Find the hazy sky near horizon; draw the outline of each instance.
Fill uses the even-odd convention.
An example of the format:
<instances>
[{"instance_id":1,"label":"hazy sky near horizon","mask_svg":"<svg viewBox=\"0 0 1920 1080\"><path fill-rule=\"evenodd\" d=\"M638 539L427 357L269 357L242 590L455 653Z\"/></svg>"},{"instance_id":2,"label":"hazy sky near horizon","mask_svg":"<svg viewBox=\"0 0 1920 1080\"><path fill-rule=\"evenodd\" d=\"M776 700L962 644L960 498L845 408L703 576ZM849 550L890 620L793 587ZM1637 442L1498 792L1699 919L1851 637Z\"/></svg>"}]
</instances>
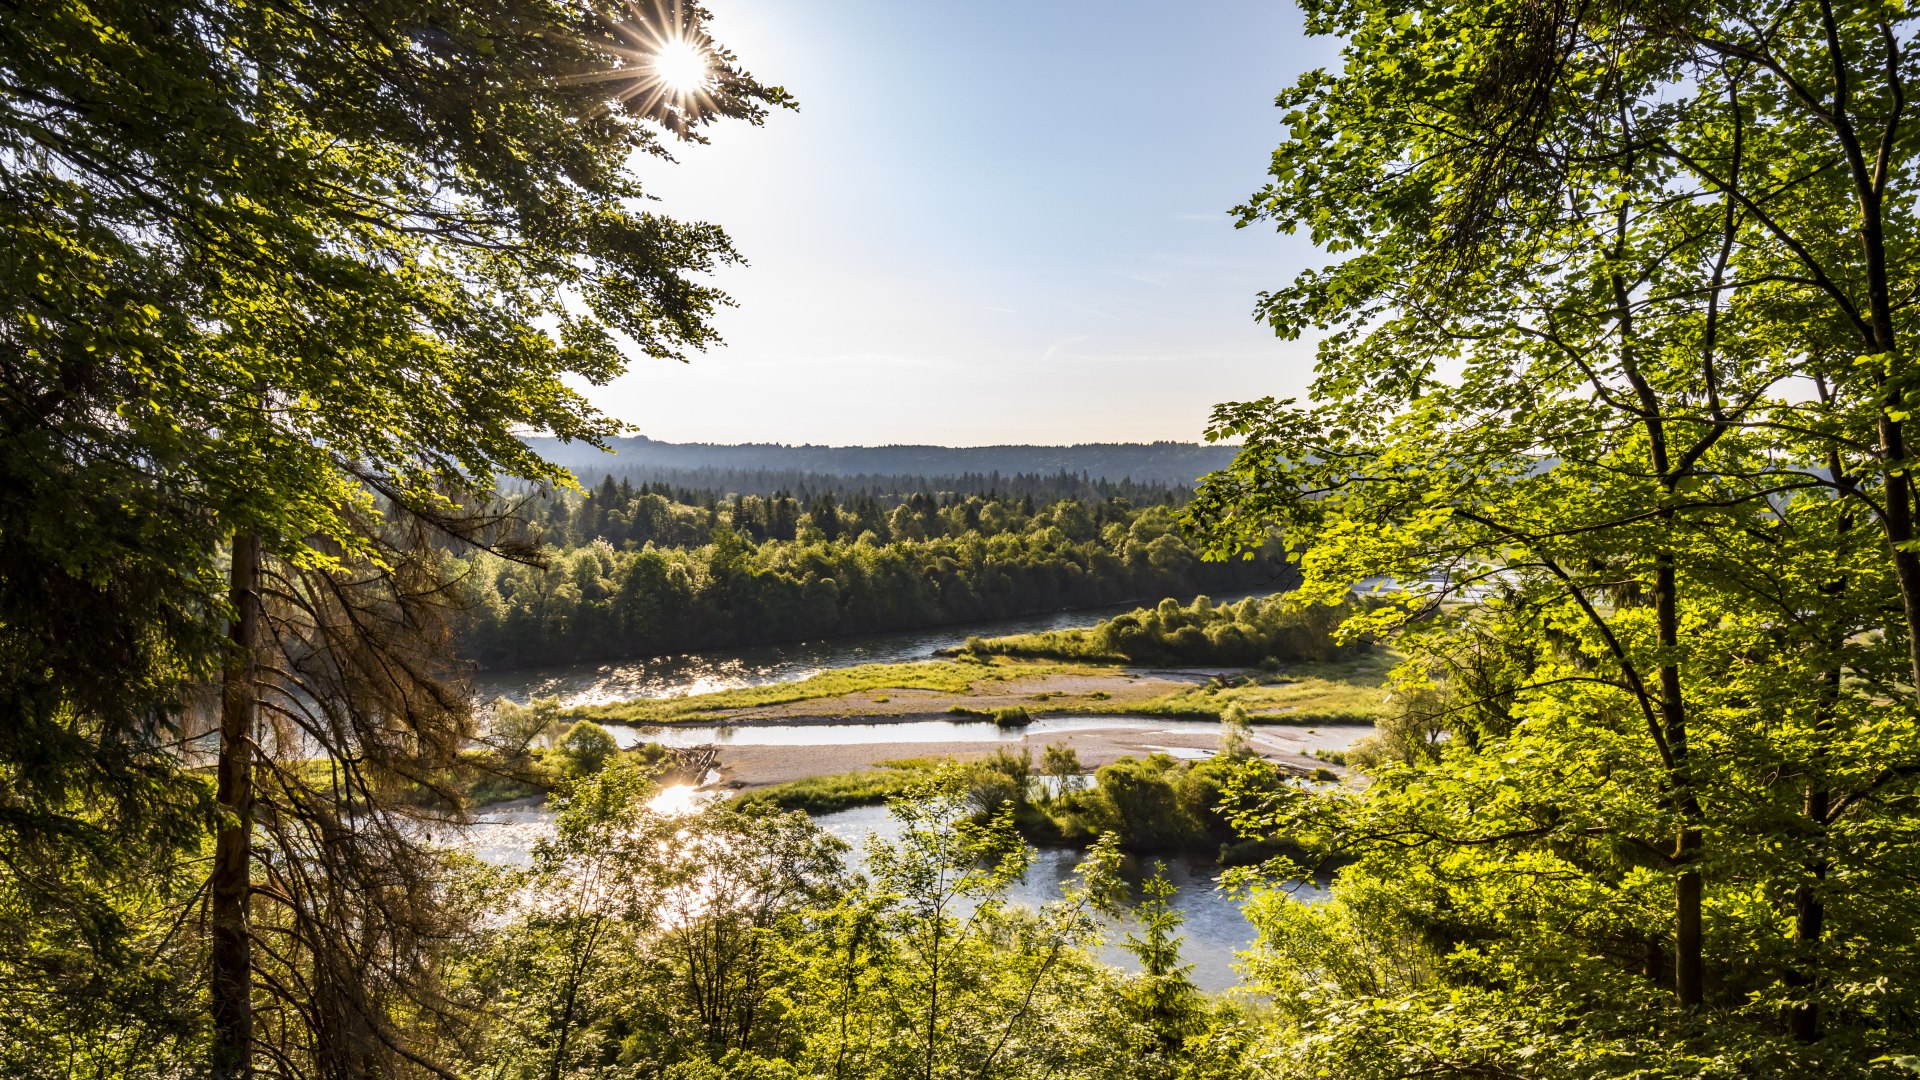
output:
<instances>
[{"instance_id":1,"label":"hazy sky near horizon","mask_svg":"<svg viewBox=\"0 0 1920 1080\"><path fill-rule=\"evenodd\" d=\"M898 0L709 0L715 33L761 80L785 85L801 104L758 127L728 123L711 130L711 145L680 148L677 163L640 162L639 171L665 213L722 224L751 264L715 277L739 304L717 320L727 344L680 364L637 358L627 376L588 393L600 407L651 437L670 441L978 444L1197 439L1215 402L1300 391L1311 374L1312 346L1280 340L1251 316L1255 296L1321 259L1310 244L1262 226L1234 230L1228 211L1260 186L1270 151L1284 133L1273 96L1305 69L1334 62L1335 42L1305 38L1291 3L1212 0L1177 6L1086 0L936 4Z\"/></svg>"}]
</instances>

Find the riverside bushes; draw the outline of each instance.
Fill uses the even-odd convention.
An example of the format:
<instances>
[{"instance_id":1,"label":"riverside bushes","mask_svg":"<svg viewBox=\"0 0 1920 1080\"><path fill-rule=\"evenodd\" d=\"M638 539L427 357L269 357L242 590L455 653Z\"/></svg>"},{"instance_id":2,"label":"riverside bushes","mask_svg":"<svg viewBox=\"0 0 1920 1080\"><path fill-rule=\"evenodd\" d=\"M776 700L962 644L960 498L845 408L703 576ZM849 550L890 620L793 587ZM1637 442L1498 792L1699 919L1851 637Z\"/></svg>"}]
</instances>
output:
<instances>
[{"instance_id":1,"label":"riverside bushes","mask_svg":"<svg viewBox=\"0 0 1920 1080\"><path fill-rule=\"evenodd\" d=\"M1209 664L1245 666L1285 662L1328 662L1352 658L1368 649L1365 642L1338 643L1333 632L1351 612L1351 606L1298 606L1281 595L1246 598L1236 603L1216 604L1203 595L1186 606L1171 599L1116 616L1091 627L987 639L969 638L963 650L969 654L1149 664Z\"/></svg>"},{"instance_id":2,"label":"riverside bushes","mask_svg":"<svg viewBox=\"0 0 1920 1080\"><path fill-rule=\"evenodd\" d=\"M774 785L741 795L740 805L824 813L885 802L910 790L944 768L965 779L969 803L979 821L1009 812L1016 828L1030 842L1045 844L1086 844L1103 834L1112 834L1123 849L1138 854L1186 852L1244 860L1250 844L1235 833L1226 815L1230 782L1244 792L1277 790L1283 781L1278 769L1256 758L1217 757L1188 763L1163 754L1117 760L1085 776L1067 744L1048 745L1042 765L1036 770L1030 750L999 750L983 760L963 764L924 758L884 763L877 768Z\"/></svg>"},{"instance_id":3,"label":"riverside bushes","mask_svg":"<svg viewBox=\"0 0 1920 1080\"><path fill-rule=\"evenodd\" d=\"M813 814L829 813L861 806L878 804L903 794L925 781L942 763L933 759L907 759L881 763L877 768L824 776L808 777L749 791L738 797L739 806L762 806L787 811L798 810Z\"/></svg>"},{"instance_id":4,"label":"riverside bushes","mask_svg":"<svg viewBox=\"0 0 1920 1080\"><path fill-rule=\"evenodd\" d=\"M1113 834L1123 849L1140 854L1190 852L1212 855L1240 841L1228 820L1226 804L1230 780L1243 792L1277 790L1283 782L1280 772L1264 760L1221 756L1188 763L1164 754L1123 758L1094 770L1092 784L1066 783L1062 777L1047 785L1036 784L1029 750L1017 754L1003 749L968 769L974 805L982 818L1009 809L1018 828L1028 839L1040 843L1085 843L1102 834Z\"/></svg>"}]
</instances>

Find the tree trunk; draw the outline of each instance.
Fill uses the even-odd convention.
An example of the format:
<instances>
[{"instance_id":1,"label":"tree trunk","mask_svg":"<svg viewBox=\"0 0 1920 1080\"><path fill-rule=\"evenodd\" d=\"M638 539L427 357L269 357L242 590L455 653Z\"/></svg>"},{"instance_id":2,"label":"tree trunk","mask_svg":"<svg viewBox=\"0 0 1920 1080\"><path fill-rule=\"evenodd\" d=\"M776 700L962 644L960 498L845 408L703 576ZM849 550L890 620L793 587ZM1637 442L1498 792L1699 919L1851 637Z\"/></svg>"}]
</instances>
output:
<instances>
[{"instance_id":1,"label":"tree trunk","mask_svg":"<svg viewBox=\"0 0 1920 1080\"><path fill-rule=\"evenodd\" d=\"M939 1003L939 953L941 908L936 906L933 924L928 1007L926 1049L924 1076L926 1080L932 1080L934 1074Z\"/></svg>"},{"instance_id":2,"label":"tree trunk","mask_svg":"<svg viewBox=\"0 0 1920 1080\"><path fill-rule=\"evenodd\" d=\"M1677 865L1675 927L1675 991L1678 1004L1684 1008L1698 1006L1704 1002L1702 880L1695 865L1703 846L1689 764L1688 734L1679 667L1672 655L1678 647L1677 583L1672 553L1663 551L1656 556L1655 598L1659 645L1667 655L1659 668L1660 702L1664 732L1673 761L1670 782L1676 807L1686 818L1677 838L1673 861Z\"/></svg>"},{"instance_id":3,"label":"tree trunk","mask_svg":"<svg viewBox=\"0 0 1920 1080\"><path fill-rule=\"evenodd\" d=\"M1819 890L1826 876L1827 864L1823 855L1816 855L1811 867L1815 881L1799 886L1796 892L1795 932L1796 969L1789 976L1790 984L1803 990L1805 997L1789 1009L1789 1028L1794 1037L1801 1042L1814 1042L1820 1037L1819 1006L1814 998L1818 970L1817 955L1824 933L1824 902ZM1804 812L1811 828L1823 831L1829 810L1830 796L1827 788L1816 786L1807 791Z\"/></svg>"},{"instance_id":4,"label":"tree trunk","mask_svg":"<svg viewBox=\"0 0 1920 1080\"><path fill-rule=\"evenodd\" d=\"M1906 451L1900 425L1883 417L1879 426L1885 474L1883 497L1886 506L1885 529L1900 590L1903 613L1907 628L1909 662L1916 693L1920 695L1920 555L1909 548L1916 538L1906 472L1896 463L1904 460Z\"/></svg>"},{"instance_id":5,"label":"tree trunk","mask_svg":"<svg viewBox=\"0 0 1920 1080\"><path fill-rule=\"evenodd\" d=\"M1676 935L1675 990L1678 1003L1683 1007L1699 1006L1704 1000L1704 984L1702 950L1703 929L1702 910L1702 880L1699 871L1689 867L1701 847L1701 835L1698 829L1682 827L1676 851L1676 859L1683 867L1676 879Z\"/></svg>"},{"instance_id":6,"label":"tree trunk","mask_svg":"<svg viewBox=\"0 0 1920 1080\"><path fill-rule=\"evenodd\" d=\"M214 1034L211 1056L212 1074L217 1080L244 1080L251 1075L253 1031L250 946L248 922L253 816L252 761L257 700L257 668L259 536L249 534L235 536L231 560L229 601L235 613L229 632L233 648L223 674L216 799L223 816L216 835L215 857L209 888L211 915L211 999Z\"/></svg>"},{"instance_id":7,"label":"tree trunk","mask_svg":"<svg viewBox=\"0 0 1920 1080\"><path fill-rule=\"evenodd\" d=\"M1786 1010L1787 1027L1796 1040L1809 1043L1821 1037L1817 992L1824 925L1824 886L1827 873L1826 834L1832 799L1826 776L1826 741L1835 726L1844 675L1843 669L1837 662L1820 675L1820 705L1816 717L1817 741L1814 762L1803 799L1803 815L1812 849L1807 868L1813 879L1795 889L1794 959L1786 975L1787 984L1801 992L1800 999ZM1846 471L1838 449L1829 446L1826 459L1828 471L1845 498L1855 493L1854 482ZM1850 588L1850 577L1844 574L1820 587L1823 596L1838 604ZM1830 656L1840 657L1847 641L1843 630L1824 643ZM1856 520L1851 512L1842 512L1835 524L1842 537L1852 531ZM1832 401L1823 382L1820 386L1821 405L1831 407ZM1914 641L1910 623L1909 643Z\"/></svg>"},{"instance_id":8,"label":"tree trunk","mask_svg":"<svg viewBox=\"0 0 1920 1080\"><path fill-rule=\"evenodd\" d=\"M1704 1001L1702 942L1702 879L1695 865L1704 842L1689 766L1687 720L1679 661L1678 575L1674 551L1663 544L1654 557L1653 597L1661 656L1658 669L1660 726L1668 751L1668 799L1683 818L1672 859L1676 869L1675 952L1675 994L1680 1007L1695 1007ZM1630 288L1624 277L1615 273L1611 280L1620 344L1620 363L1641 407L1642 423L1648 437L1649 462L1670 501L1681 478L1670 457L1665 404L1639 370ZM1626 209L1623 203L1616 223L1620 255L1626 253ZM1669 506L1657 514L1664 540L1674 529L1674 512Z\"/></svg>"}]
</instances>

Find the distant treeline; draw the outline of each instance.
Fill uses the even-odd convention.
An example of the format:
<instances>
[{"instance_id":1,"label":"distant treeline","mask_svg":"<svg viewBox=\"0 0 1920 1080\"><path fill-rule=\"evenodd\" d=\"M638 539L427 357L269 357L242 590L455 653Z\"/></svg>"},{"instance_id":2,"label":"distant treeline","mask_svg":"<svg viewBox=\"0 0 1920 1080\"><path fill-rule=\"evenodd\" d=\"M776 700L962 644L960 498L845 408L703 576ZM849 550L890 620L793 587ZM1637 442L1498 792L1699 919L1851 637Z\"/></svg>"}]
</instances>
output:
<instances>
[{"instance_id":1,"label":"distant treeline","mask_svg":"<svg viewBox=\"0 0 1920 1080\"><path fill-rule=\"evenodd\" d=\"M1194 493L1190 485L1108 479L1064 472L1003 474L996 472L926 476L918 474L836 474L797 470L704 468L684 469L639 466L614 468L581 476L582 483L596 491L609 485L662 495L674 501L705 506L740 495L767 497L786 495L805 502L817 495L830 495L842 501L867 498L889 508L916 494L946 499L970 496L1026 498L1042 506L1065 498L1091 503L1121 498L1135 505L1158 503L1182 506ZM523 497L534 494L523 488L509 488L509 494ZM559 499L559 495L540 495L541 502Z\"/></svg>"},{"instance_id":2,"label":"distant treeline","mask_svg":"<svg viewBox=\"0 0 1920 1080\"><path fill-rule=\"evenodd\" d=\"M534 513L552 547L545 567L531 567L484 554L467 555L462 587L469 601L455 623L463 654L490 667L600 659L927 627L1173 595L1289 587L1295 578L1277 543L1251 561L1204 564L1177 530L1172 509L1164 505L1139 507L1117 498L1089 504L1069 499L1042 505L1032 498L909 496L890 509L868 496L842 504L831 495L742 497L702 504L676 501L669 492L603 483L585 499L550 499Z\"/></svg>"},{"instance_id":3,"label":"distant treeline","mask_svg":"<svg viewBox=\"0 0 1920 1080\"><path fill-rule=\"evenodd\" d=\"M769 444L674 444L637 437L611 440L612 456L588 446L537 438L527 442L544 457L590 477L614 470L701 470L807 472L842 476L886 476L941 477L998 473L1005 476L1066 474L1107 480L1186 485L1205 473L1226 467L1237 451L1236 447L1173 442L1080 444L1071 446L1010 445L975 447L911 446L845 447Z\"/></svg>"},{"instance_id":4,"label":"distant treeline","mask_svg":"<svg viewBox=\"0 0 1920 1080\"><path fill-rule=\"evenodd\" d=\"M584 496L559 492L524 496L517 513L535 526L543 542L565 549L603 538L617 548L645 546L690 547L707 543L710 528L723 522L755 542L808 537L830 541L873 533L877 542L1005 531L1009 517L1026 519L1062 500L1092 506L1097 517L1148 505L1179 506L1191 495L1189 489L1068 477L891 477L882 482L854 484L851 479L807 473L793 475L793 486L770 486L775 474L762 474L768 485L702 482L723 479L710 475L642 481L606 473Z\"/></svg>"}]
</instances>

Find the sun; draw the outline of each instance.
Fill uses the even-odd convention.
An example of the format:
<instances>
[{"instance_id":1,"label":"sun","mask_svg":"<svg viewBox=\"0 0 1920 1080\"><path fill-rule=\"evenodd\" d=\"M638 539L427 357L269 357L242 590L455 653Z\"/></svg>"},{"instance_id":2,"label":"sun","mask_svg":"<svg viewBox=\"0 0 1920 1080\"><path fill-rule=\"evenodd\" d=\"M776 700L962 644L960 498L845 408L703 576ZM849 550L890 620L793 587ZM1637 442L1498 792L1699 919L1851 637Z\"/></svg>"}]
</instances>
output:
<instances>
[{"instance_id":1,"label":"sun","mask_svg":"<svg viewBox=\"0 0 1920 1080\"><path fill-rule=\"evenodd\" d=\"M654 120L685 137L694 126L705 122L724 98L730 73L728 54L707 38L698 21L699 11L683 0L626 0L619 13L606 18L603 34L581 39L580 43L604 58L604 62L568 76L568 82L607 85L607 106Z\"/></svg>"},{"instance_id":2,"label":"sun","mask_svg":"<svg viewBox=\"0 0 1920 1080\"><path fill-rule=\"evenodd\" d=\"M709 79L709 60L706 52L690 40L676 37L663 43L653 52L651 63L653 73L663 87L676 95L683 95L704 87Z\"/></svg>"}]
</instances>

